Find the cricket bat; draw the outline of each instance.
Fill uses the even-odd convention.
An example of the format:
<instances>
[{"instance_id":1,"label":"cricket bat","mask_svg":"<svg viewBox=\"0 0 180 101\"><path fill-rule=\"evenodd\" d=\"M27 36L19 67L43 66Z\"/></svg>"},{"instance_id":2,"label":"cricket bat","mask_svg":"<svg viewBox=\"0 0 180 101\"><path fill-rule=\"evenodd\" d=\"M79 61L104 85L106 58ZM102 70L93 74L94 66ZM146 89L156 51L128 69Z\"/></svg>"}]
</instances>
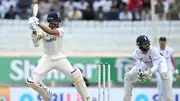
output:
<instances>
[{"instance_id":1,"label":"cricket bat","mask_svg":"<svg viewBox=\"0 0 180 101\"><path fill-rule=\"evenodd\" d=\"M38 13L38 4L36 2L33 7L33 17L36 17ZM36 31L38 31L38 27L36 27ZM38 34L36 33L35 33L36 35Z\"/></svg>"},{"instance_id":2,"label":"cricket bat","mask_svg":"<svg viewBox=\"0 0 180 101\"><path fill-rule=\"evenodd\" d=\"M33 9L33 16L36 17L38 13L38 4L36 4L38 3L34 4Z\"/></svg>"}]
</instances>

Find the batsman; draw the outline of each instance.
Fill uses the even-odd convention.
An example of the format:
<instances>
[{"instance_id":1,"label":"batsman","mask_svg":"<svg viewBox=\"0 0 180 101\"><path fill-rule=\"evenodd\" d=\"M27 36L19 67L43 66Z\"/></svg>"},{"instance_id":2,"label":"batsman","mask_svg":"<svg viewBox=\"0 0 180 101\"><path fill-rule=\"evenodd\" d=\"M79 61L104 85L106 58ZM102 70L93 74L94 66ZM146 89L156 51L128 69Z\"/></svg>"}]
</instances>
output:
<instances>
[{"instance_id":1,"label":"batsman","mask_svg":"<svg viewBox=\"0 0 180 101\"><path fill-rule=\"evenodd\" d=\"M38 46L40 40L42 40L44 45L44 51L42 56L40 60L31 77L27 78L26 80L27 84L41 95L43 99L43 101L49 101L49 100L53 95L53 93L46 87L42 81L43 78L50 70L55 69L59 70L61 72L65 75L72 81L76 88L79 94L81 95L82 101L92 101L92 99L89 95L88 91L83 78L82 74L79 69L75 68L74 69L68 60L67 60L66 56L63 51L62 46L62 40L64 35L64 31L61 25L62 25L62 22L60 14L57 12L53 11L48 14L47 21L49 25L50 26L45 26L39 23L39 19L34 16L30 18L29 19L28 25L30 29L31 31L32 29L32 40L35 46ZM38 31L39 28L43 30L43 33L38 33L41 31Z\"/></svg>"},{"instance_id":2,"label":"batsman","mask_svg":"<svg viewBox=\"0 0 180 101\"><path fill-rule=\"evenodd\" d=\"M137 38L136 43L137 47L138 45L138 49L136 49L133 53L133 57L135 62L135 66L128 72L125 74L124 89L124 96L123 100L126 101L131 101L132 92L133 86L132 88L134 82L138 80L142 81L146 81L148 77L152 75L153 73L157 72L159 73L162 80L162 85L165 97L164 95L164 97L165 101L173 101L172 96L172 88L171 84L170 75L168 71L166 60L159 52L155 47L151 47L150 45L150 41L147 36L143 35L141 35Z\"/></svg>"}]
</instances>

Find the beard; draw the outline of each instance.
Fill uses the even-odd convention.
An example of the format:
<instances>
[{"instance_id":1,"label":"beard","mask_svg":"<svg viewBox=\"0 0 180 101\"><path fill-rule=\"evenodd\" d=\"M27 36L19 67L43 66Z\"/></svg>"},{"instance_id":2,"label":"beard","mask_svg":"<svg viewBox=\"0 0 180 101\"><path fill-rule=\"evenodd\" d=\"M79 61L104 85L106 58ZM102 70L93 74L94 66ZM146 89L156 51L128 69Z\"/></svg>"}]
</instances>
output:
<instances>
[{"instance_id":1,"label":"beard","mask_svg":"<svg viewBox=\"0 0 180 101\"><path fill-rule=\"evenodd\" d=\"M49 24L49 26L52 30L53 29L56 27L54 24Z\"/></svg>"},{"instance_id":2,"label":"beard","mask_svg":"<svg viewBox=\"0 0 180 101\"><path fill-rule=\"evenodd\" d=\"M57 28L59 27L59 23L54 23L56 22L52 23L49 23L49 27L52 29Z\"/></svg>"}]
</instances>

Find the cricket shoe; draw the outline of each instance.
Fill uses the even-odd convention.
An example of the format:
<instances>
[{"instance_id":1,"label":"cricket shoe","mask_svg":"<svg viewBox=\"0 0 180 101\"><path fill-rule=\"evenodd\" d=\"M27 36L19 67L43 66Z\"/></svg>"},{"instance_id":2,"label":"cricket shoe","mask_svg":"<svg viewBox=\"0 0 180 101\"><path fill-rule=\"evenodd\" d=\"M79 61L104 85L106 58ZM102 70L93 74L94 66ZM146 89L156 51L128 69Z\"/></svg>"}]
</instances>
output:
<instances>
[{"instance_id":1,"label":"cricket shoe","mask_svg":"<svg viewBox=\"0 0 180 101\"><path fill-rule=\"evenodd\" d=\"M28 77L26 81L28 85L28 86L32 88L36 91L43 97L44 101L48 101L53 95L53 93L49 90L48 89L45 85L37 83L36 84L30 76L29 79Z\"/></svg>"}]
</instances>

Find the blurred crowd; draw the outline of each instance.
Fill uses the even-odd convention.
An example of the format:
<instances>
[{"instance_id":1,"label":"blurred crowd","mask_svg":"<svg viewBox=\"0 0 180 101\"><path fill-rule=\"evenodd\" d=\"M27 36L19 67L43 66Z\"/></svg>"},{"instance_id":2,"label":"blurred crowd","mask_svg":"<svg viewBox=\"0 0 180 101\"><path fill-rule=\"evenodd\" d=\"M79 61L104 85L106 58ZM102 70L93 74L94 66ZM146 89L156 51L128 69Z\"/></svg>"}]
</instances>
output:
<instances>
[{"instance_id":1,"label":"blurred crowd","mask_svg":"<svg viewBox=\"0 0 180 101\"><path fill-rule=\"evenodd\" d=\"M127 20L139 21L144 20L151 20L151 0L1 0L0 3L0 19L28 19L31 15L32 17L32 8L33 4L38 3L39 5L39 9L38 18L41 20L45 20L47 15L49 11L58 11L63 19L66 20ZM154 0L155 4L154 8L155 12L155 16L160 20L179 20L180 18L180 0Z\"/></svg>"}]
</instances>

